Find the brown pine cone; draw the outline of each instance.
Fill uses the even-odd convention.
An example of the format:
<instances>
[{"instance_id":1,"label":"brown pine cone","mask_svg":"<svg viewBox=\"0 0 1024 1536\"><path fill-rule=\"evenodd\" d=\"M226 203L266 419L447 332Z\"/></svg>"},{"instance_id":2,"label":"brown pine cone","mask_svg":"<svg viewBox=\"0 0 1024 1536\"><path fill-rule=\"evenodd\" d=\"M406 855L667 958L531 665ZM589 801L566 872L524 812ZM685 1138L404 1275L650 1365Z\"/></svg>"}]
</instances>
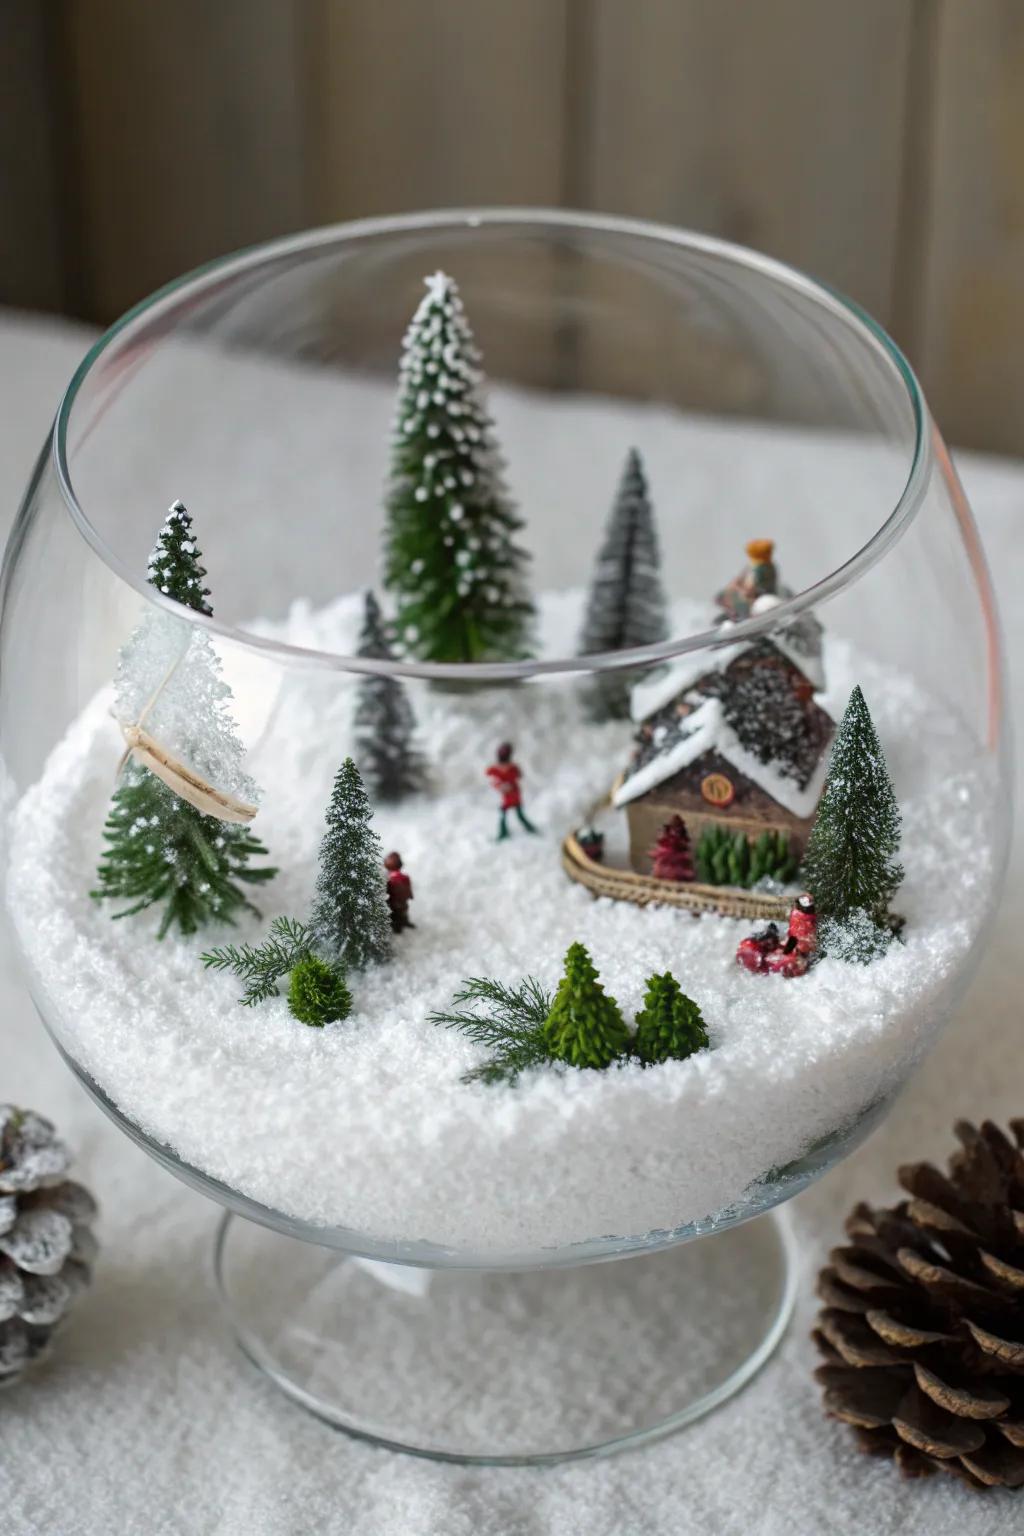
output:
<instances>
[{"instance_id":1,"label":"brown pine cone","mask_svg":"<svg viewBox=\"0 0 1024 1536\"><path fill-rule=\"evenodd\" d=\"M951 1157L948 1177L926 1162L901 1167L897 1179L910 1198L887 1210L858 1205L845 1223L850 1245L834 1249L817 1282L823 1304L814 1337L826 1363L817 1369L828 1414L851 1425L866 1452L892 1456L905 1476L921 1476L939 1469L954 1473L974 1488L1024 1485L1024 1118L1010 1122L1016 1145L994 1124L960 1122L953 1128L962 1148Z\"/></svg>"}]
</instances>

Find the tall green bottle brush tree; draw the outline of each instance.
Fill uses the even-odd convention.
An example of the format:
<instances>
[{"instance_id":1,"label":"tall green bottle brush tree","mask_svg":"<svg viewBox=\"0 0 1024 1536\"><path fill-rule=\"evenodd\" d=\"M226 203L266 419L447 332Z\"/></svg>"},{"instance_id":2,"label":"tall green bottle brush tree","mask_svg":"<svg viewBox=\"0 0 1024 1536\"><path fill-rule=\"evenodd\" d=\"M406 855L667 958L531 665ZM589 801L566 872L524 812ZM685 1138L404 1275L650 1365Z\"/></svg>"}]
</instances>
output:
<instances>
[{"instance_id":1,"label":"tall green bottle brush tree","mask_svg":"<svg viewBox=\"0 0 1024 1536\"><path fill-rule=\"evenodd\" d=\"M480 360L455 282L440 271L426 280L427 292L415 314L404 341L387 505L384 566L386 584L395 596L398 634L405 651L423 660L450 663L513 659L528 654L535 611L525 583L526 555L516 541L523 524L514 511L503 480L502 463L484 397Z\"/></svg>"},{"instance_id":2,"label":"tall green bottle brush tree","mask_svg":"<svg viewBox=\"0 0 1024 1536\"><path fill-rule=\"evenodd\" d=\"M153 906L162 908L158 938L175 929L186 936L215 921L232 922L242 910L256 911L244 887L266 883L277 871L250 863L268 852L247 825L224 822L197 809L131 756L125 762L105 826L105 843L93 897L127 904L114 917L129 916ZM231 694L208 636L172 613L155 609L148 612L121 651L115 682L114 715L125 727L144 723L149 736L186 761L192 770L216 789L247 802L256 802L259 791L244 770L244 749L230 713ZM205 574L190 517L181 502L172 504L148 563L148 580L159 592L192 611L210 616Z\"/></svg>"}]
</instances>

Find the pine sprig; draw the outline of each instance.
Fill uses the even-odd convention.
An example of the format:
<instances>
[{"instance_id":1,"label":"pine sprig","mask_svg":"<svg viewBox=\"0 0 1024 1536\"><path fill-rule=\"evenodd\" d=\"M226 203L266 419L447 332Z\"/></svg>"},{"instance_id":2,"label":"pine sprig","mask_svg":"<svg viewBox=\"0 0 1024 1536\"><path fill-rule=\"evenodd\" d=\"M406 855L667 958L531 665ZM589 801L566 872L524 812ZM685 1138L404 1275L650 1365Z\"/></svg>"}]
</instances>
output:
<instances>
[{"instance_id":1,"label":"pine sprig","mask_svg":"<svg viewBox=\"0 0 1024 1536\"><path fill-rule=\"evenodd\" d=\"M271 936L260 945L229 945L215 948L203 954L202 961L205 969L228 970L245 981L246 985L241 1001L244 1006L253 1006L278 993L278 982L312 951L312 943L306 925L283 915L271 923Z\"/></svg>"},{"instance_id":2,"label":"pine sprig","mask_svg":"<svg viewBox=\"0 0 1024 1536\"><path fill-rule=\"evenodd\" d=\"M433 1012L428 1022L445 1027L458 1029L474 1042L489 1049L493 1053L489 1060L465 1074L463 1081L514 1084L522 1072L550 1060L543 1028L551 1009L552 997L534 977L526 977L516 986L507 986L490 978L472 978L464 982L454 996L451 1009Z\"/></svg>"}]
</instances>

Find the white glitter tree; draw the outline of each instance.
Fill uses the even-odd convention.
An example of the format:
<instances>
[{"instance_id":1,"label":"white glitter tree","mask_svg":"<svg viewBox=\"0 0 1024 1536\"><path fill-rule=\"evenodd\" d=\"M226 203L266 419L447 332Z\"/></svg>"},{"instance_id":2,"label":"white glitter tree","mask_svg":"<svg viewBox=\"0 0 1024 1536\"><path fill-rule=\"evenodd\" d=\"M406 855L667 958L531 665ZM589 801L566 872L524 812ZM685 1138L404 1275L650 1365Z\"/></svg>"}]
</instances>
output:
<instances>
[{"instance_id":1,"label":"white glitter tree","mask_svg":"<svg viewBox=\"0 0 1024 1536\"><path fill-rule=\"evenodd\" d=\"M113 713L122 727L142 726L151 737L213 787L240 800L255 804L260 793L244 767L245 751L230 711L232 693L222 676L220 663L208 633L174 614L152 608L121 649L114 681L115 697ZM211 616L212 610L206 602L208 590L202 586L203 571L187 511L178 501L171 508L148 562L150 584L192 610Z\"/></svg>"},{"instance_id":2,"label":"white glitter tree","mask_svg":"<svg viewBox=\"0 0 1024 1536\"><path fill-rule=\"evenodd\" d=\"M247 826L227 823L201 810L174 791L175 770L166 782L144 764L180 764L217 793L254 805L259 790L244 769L244 750L230 712L231 691L221 676L220 663L207 634L171 612L151 608L121 650L115 681L114 716L142 751L125 763L105 827L105 847L93 896L128 903L116 916L128 916L156 904L164 909L158 937L175 927L186 935L215 920L231 922L240 909L255 911L241 884L263 883L274 875L273 868L249 868L249 860L267 852ZM199 613L211 614L198 551L186 509L177 501L171 508L148 564L149 582L167 596Z\"/></svg>"}]
</instances>

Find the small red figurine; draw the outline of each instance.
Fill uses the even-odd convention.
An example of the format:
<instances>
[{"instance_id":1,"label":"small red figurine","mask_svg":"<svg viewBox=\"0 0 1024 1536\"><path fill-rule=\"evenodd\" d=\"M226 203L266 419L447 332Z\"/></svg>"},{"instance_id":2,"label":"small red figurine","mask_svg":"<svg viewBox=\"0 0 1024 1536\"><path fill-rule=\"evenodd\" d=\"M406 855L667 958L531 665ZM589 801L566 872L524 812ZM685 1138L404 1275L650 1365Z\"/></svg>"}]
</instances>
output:
<instances>
[{"instance_id":1,"label":"small red figurine","mask_svg":"<svg viewBox=\"0 0 1024 1536\"><path fill-rule=\"evenodd\" d=\"M494 788L501 796L497 841L501 841L509 837L508 812L514 811L521 825L528 833L537 834L537 829L526 816L522 806L520 784L523 776L520 768L513 760L513 748L511 743L505 741L497 747L496 762L486 769L486 774Z\"/></svg>"},{"instance_id":2,"label":"small red figurine","mask_svg":"<svg viewBox=\"0 0 1024 1536\"><path fill-rule=\"evenodd\" d=\"M772 923L764 930L741 940L737 950L737 963L758 974L779 974L787 978L804 975L813 962L817 949L817 918L812 895L805 892L800 895L790 913L787 935L782 940L776 924Z\"/></svg>"},{"instance_id":3,"label":"small red figurine","mask_svg":"<svg viewBox=\"0 0 1024 1536\"><path fill-rule=\"evenodd\" d=\"M392 930L396 933L415 926L410 919L408 910L410 902L413 898L413 889L411 879L404 871L402 858L398 852L392 851L384 858L384 867L389 871L387 881L387 900L390 914Z\"/></svg>"}]
</instances>

